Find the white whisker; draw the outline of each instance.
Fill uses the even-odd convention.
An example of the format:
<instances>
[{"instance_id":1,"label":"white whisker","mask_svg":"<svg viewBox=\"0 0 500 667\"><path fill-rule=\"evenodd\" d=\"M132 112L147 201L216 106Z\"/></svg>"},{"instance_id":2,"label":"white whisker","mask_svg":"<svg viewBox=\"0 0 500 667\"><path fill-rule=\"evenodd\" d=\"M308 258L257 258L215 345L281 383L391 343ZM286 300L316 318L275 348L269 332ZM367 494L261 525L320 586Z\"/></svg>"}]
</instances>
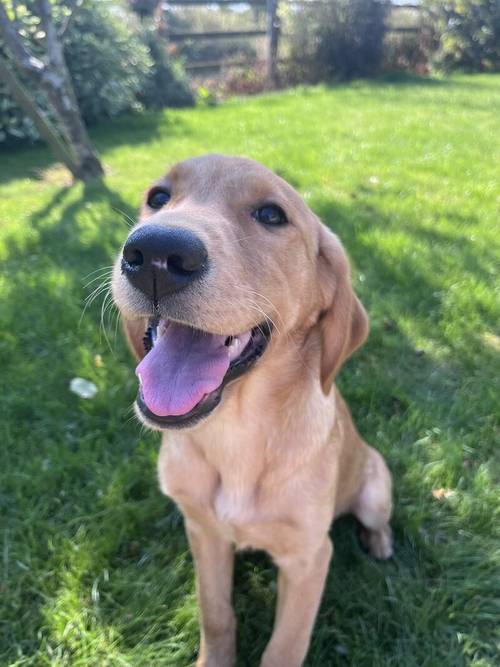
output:
<instances>
[{"instance_id":1,"label":"white whisker","mask_svg":"<svg viewBox=\"0 0 500 667\"><path fill-rule=\"evenodd\" d=\"M234 285L232 286L251 296L259 298L265 301L272 309L279 319L281 325L284 329L284 322L282 317L279 311L270 299L256 290L246 286ZM280 334L282 333L282 330L278 327L276 323L269 314L264 311L262 307L257 304L255 300L250 301L254 306L258 306L259 309L266 319L268 319Z\"/></svg>"},{"instance_id":2,"label":"white whisker","mask_svg":"<svg viewBox=\"0 0 500 667\"><path fill-rule=\"evenodd\" d=\"M123 216L124 220L123 221L126 225L126 226L130 228L136 224L136 220L133 220L127 213L120 209L116 207L112 207L114 211L115 211ZM131 224L126 224L129 223Z\"/></svg>"},{"instance_id":3,"label":"white whisker","mask_svg":"<svg viewBox=\"0 0 500 667\"><path fill-rule=\"evenodd\" d=\"M118 327L120 320L120 313L118 309L119 308L115 308L115 314L114 333L114 340L115 344L116 342Z\"/></svg>"},{"instance_id":4,"label":"white whisker","mask_svg":"<svg viewBox=\"0 0 500 667\"><path fill-rule=\"evenodd\" d=\"M79 321L78 327L80 327L84 317L87 310L92 304L100 295L111 287L111 280L109 279L103 283L99 285L94 289L90 295L86 297L84 307L81 315Z\"/></svg>"},{"instance_id":5,"label":"white whisker","mask_svg":"<svg viewBox=\"0 0 500 667\"><path fill-rule=\"evenodd\" d=\"M108 271L101 274L95 277L91 280L88 282L84 284L84 288L87 289L89 288L91 284L99 280L103 280L105 278L110 278L112 274L112 270L108 270Z\"/></svg>"},{"instance_id":6,"label":"white whisker","mask_svg":"<svg viewBox=\"0 0 500 667\"><path fill-rule=\"evenodd\" d=\"M101 306L100 329L103 334L109 349L114 357L114 351L112 347L106 329L105 320L106 312L110 309L108 308L113 308L114 304L111 292L107 290L105 297Z\"/></svg>"},{"instance_id":7,"label":"white whisker","mask_svg":"<svg viewBox=\"0 0 500 667\"><path fill-rule=\"evenodd\" d=\"M91 276L101 271L109 270L113 268L113 265L108 265L110 266L106 266L100 267L90 272L84 276L83 276L82 280L85 280Z\"/></svg>"}]
</instances>

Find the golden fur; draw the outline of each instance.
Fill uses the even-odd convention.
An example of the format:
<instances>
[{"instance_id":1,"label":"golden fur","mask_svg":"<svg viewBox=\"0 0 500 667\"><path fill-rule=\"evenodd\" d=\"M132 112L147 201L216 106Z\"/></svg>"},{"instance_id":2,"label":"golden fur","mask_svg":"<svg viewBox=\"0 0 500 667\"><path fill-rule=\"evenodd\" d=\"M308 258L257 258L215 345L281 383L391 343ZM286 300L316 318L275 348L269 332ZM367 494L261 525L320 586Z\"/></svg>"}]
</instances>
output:
<instances>
[{"instance_id":1,"label":"golden fur","mask_svg":"<svg viewBox=\"0 0 500 667\"><path fill-rule=\"evenodd\" d=\"M229 667L235 663L235 623L231 599L234 548L253 548L266 550L278 566L278 597L274 630L261 662L261 667L300 667L305 657L333 549L328 534L333 518L349 511L361 521L366 548L376 557L388 558L392 552L389 522L391 511L391 477L381 456L359 437L345 402L332 382L343 362L364 342L368 332L368 317L352 289L348 259L338 238L322 224L290 185L258 163L246 159L211 155L182 162L156 183L169 186L173 199L158 213L143 206L138 225L154 222L186 227L201 237L209 252L211 267L207 277L184 297L181 291L169 304L169 317L212 333L237 334L252 328L266 317L275 324L270 344L254 368L225 388L221 404L204 421L184 430L164 431L158 468L161 490L175 501L185 517L185 526L196 565L201 621L201 643L197 667ZM121 274L118 260L114 276L114 298L122 313L129 342L137 357L143 355L141 339L146 326L147 304ZM252 210L267 200L282 206L290 223L280 229L266 229L250 216Z\"/></svg>"}]
</instances>

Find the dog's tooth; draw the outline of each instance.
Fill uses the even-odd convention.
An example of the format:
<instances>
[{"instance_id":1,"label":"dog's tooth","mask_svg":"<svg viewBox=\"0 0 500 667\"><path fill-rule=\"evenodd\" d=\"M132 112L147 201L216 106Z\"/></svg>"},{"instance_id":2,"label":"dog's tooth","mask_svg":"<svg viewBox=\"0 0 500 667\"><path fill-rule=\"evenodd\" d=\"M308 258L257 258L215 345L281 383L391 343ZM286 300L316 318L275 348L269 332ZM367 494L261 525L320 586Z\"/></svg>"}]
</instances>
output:
<instances>
[{"instance_id":1,"label":"dog's tooth","mask_svg":"<svg viewBox=\"0 0 500 667\"><path fill-rule=\"evenodd\" d=\"M232 343L228 346L228 350L231 361L238 357L239 354L241 350L240 351L241 345L241 341L238 337L234 337Z\"/></svg>"}]
</instances>

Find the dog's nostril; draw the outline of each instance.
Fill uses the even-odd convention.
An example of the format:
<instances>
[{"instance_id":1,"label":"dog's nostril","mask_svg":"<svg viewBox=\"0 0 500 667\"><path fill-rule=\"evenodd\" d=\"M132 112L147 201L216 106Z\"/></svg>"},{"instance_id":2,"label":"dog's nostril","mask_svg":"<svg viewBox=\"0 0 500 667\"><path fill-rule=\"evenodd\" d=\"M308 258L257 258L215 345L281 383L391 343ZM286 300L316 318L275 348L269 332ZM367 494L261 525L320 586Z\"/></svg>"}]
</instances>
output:
<instances>
[{"instance_id":1,"label":"dog's nostril","mask_svg":"<svg viewBox=\"0 0 500 667\"><path fill-rule=\"evenodd\" d=\"M126 247L123 252L123 256L125 260L129 265L134 267L143 265L144 261L144 257L142 253L138 248L132 247Z\"/></svg>"},{"instance_id":2,"label":"dog's nostril","mask_svg":"<svg viewBox=\"0 0 500 667\"><path fill-rule=\"evenodd\" d=\"M194 266L190 265L189 261L179 255L174 254L167 257L167 261L168 271L172 273L176 273L179 275L188 275L193 272L199 270L200 266L196 262Z\"/></svg>"}]
</instances>

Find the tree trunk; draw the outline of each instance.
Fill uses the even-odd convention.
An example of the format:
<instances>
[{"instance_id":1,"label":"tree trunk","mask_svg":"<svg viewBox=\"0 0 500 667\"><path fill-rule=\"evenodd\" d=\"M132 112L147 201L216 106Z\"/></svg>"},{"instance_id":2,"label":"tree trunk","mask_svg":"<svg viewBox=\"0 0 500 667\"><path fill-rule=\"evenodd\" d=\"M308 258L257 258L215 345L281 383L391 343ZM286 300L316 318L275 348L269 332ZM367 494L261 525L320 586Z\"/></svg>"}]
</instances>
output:
<instances>
[{"instance_id":1,"label":"tree trunk","mask_svg":"<svg viewBox=\"0 0 500 667\"><path fill-rule=\"evenodd\" d=\"M41 21L46 33L46 40L48 60L50 66L43 71L40 78L40 82L47 95L63 124L67 135L79 159L79 177L84 181L104 175L104 171L100 162L91 145L90 140L81 116L71 79L64 57L63 48L52 19L50 4L49 0L38 0Z\"/></svg>"},{"instance_id":2,"label":"tree trunk","mask_svg":"<svg viewBox=\"0 0 500 667\"><path fill-rule=\"evenodd\" d=\"M40 110L26 89L18 78L10 68L5 60L0 57L0 80L6 85L15 101L24 112L33 122L39 134L52 151L56 158L65 164L75 178L79 178L79 165L74 155L66 145L61 140L49 121Z\"/></svg>"},{"instance_id":3,"label":"tree trunk","mask_svg":"<svg viewBox=\"0 0 500 667\"><path fill-rule=\"evenodd\" d=\"M81 116L70 75L65 62L61 40L53 21L50 0L37 0L36 4L45 34L46 52L47 58L45 62L35 56L25 45L19 33L20 26L16 17L13 22L9 17L4 6L0 0L0 33L13 58L14 63L42 89L60 125L59 131L68 146L64 146L62 141L49 131L43 121L43 116L29 95L23 95L12 76L9 87L12 91L12 81L17 91L12 93L23 98L23 108L37 126L41 119L45 134L40 132L43 138L47 140L52 149L58 144L56 156L62 160L61 148L65 154L72 154L74 165L70 169L75 178L88 181L104 174L103 168L92 146ZM81 3L76 1L73 10ZM47 137L52 134L50 143Z\"/></svg>"},{"instance_id":4,"label":"tree trunk","mask_svg":"<svg viewBox=\"0 0 500 667\"><path fill-rule=\"evenodd\" d=\"M277 85L277 58L279 31L279 20L277 14L278 4L278 0L267 0L267 60L266 64L267 74L267 88L274 89Z\"/></svg>"},{"instance_id":5,"label":"tree trunk","mask_svg":"<svg viewBox=\"0 0 500 667\"><path fill-rule=\"evenodd\" d=\"M72 91L67 89L64 79L55 73L51 73L47 76L44 76L41 85L63 125L65 135L73 147L78 159L77 178L86 181L103 175L104 171L100 162L91 145L87 132L80 115L76 102L73 98Z\"/></svg>"}]
</instances>

